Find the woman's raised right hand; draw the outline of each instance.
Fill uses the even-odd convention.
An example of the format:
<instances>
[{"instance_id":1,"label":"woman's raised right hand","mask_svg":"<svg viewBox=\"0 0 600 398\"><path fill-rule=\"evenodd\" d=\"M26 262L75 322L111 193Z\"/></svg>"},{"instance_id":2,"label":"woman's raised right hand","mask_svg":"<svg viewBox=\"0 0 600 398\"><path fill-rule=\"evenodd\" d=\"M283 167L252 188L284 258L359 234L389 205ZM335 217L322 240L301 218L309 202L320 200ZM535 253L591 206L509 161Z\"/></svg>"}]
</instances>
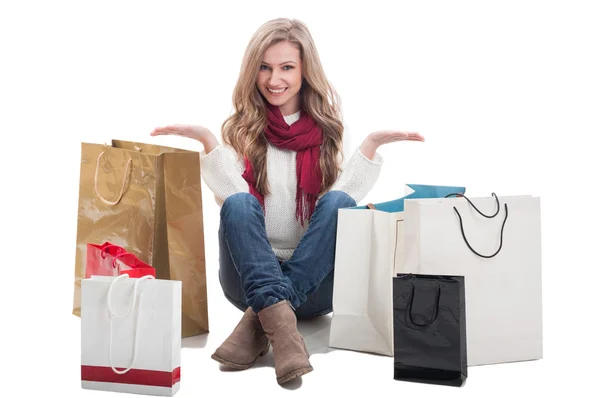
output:
<instances>
[{"instance_id":1,"label":"woman's raised right hand","mask_svg":"<svg viewBox=\"0 0 600 398\"><path fill-rule=\"evenodd\" d=\"M218 141L212 132L208 128L198 125L188 125L176 124L162 127L158 127L153 130L150 135L152 136L167 135L175 135L190 138L198 141L202 143L207 154L218 145Z\"/></svg>"}]
</instances>

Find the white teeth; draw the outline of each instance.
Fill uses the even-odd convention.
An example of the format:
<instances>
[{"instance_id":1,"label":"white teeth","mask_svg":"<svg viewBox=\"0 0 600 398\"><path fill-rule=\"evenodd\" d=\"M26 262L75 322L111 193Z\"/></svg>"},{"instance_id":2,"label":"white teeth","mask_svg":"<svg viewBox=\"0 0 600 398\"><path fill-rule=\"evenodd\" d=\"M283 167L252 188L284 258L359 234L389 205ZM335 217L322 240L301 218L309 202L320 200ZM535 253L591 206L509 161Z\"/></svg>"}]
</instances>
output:
<instances>
[{"instance_id":1,"label":"white teeth","mask_svg":"<svg viewBox=\"0 0 600 398\"><path fill-rule=\"evenodd\" d=\"M284 87L283 89L277 90L267 89L271 92L275 94L284 93L282 92L286 89Z\"/></svg>"}]
</instances>

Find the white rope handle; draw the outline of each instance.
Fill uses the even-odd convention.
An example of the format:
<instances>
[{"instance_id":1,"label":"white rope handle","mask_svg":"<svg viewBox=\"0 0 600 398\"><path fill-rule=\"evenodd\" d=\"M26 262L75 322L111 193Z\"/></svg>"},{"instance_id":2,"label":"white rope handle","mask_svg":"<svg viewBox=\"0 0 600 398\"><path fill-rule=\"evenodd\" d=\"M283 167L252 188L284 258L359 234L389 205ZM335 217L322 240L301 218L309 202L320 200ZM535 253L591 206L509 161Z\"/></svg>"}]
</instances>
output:
<instances>
[{"instance_id":1,"label":"white rope handle","mask_svg":"<svg viewBox=\"0 0 600 398\"><path fill-rule=\"evenodd\" d=\"M118 197L115 201L109 201L102 196L99 192L98 187L98 181L100 161L101 157L106 153L103 151L98 155L95 176L95 192L98 197L106 204L110 206L117 205L115 204L119 203L123 196L124 195L127 178L129 174L132 161L132 158L129 159L127 163L125 172L120 193Z\"/></svg>"},{"instance_id":2,"label":"white rope handle","mask_svg":"<svg viewBox=\"0 0 600 398\"><path fill-rule=\"evenodd\" d=\"M130 277L128 274L123 274L114 279L109 287L107 300L108 304L109 318L109 359L110 365L114 373L119 374L126 374L133 366L137 351L137 339L139 328L139 322L143 295L143 291L140 295L138 303L138 308L134 332L133 351L131 363L126 369L120 371L113 365L112 354L112 344L113 340L112 331L112 323L113 317L118 318L125 318L129 316L135 306L137 289L140 282L145 279L154 279L153 275L146 275L136 280L133 290L133 295L131 308L127 312L125 315L116 315L111 306L112 289L116 282L121 279Z\"/></svg>"}]
</instances>

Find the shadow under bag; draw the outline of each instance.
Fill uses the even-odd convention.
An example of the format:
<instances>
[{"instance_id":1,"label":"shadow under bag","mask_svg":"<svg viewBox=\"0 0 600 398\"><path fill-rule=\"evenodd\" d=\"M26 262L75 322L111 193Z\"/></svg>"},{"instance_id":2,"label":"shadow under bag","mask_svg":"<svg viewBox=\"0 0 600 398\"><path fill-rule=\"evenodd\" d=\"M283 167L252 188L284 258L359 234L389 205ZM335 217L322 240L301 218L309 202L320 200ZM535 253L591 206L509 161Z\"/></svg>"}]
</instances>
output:
<instances>
[{"instance_id":1,"label":"shadow under bag","mask_svg":"<svg viewBox=\"0 0 600 398\"><path fill-rule=\"evenodd\" d=\"M464 277L415 274L398 274L393 279L393 307L394 317L393 321L394 339L394 379L398 380L461 387L467 379L467 355L465 293Z\"/></svg>"}]
</instances>

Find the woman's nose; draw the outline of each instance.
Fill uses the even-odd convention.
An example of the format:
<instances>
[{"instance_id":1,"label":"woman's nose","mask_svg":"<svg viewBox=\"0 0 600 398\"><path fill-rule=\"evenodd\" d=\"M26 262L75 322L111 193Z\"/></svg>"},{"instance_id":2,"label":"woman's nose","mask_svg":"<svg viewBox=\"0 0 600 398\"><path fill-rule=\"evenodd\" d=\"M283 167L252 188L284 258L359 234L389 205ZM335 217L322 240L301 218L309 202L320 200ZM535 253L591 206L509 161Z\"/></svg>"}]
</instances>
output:
<instances>
[{"instance_id":1,"label":"woman's nose","mask_svg":"<svg viewBox=\"0 0 600 398\"><path fill-rule=\"evenodd\" d=\"M278 86L276 85L280 82L280 78L278 72L274 71L273 71L270 76L268 82L269 85L272 86Z\"/></svg>"}]
</instances>

